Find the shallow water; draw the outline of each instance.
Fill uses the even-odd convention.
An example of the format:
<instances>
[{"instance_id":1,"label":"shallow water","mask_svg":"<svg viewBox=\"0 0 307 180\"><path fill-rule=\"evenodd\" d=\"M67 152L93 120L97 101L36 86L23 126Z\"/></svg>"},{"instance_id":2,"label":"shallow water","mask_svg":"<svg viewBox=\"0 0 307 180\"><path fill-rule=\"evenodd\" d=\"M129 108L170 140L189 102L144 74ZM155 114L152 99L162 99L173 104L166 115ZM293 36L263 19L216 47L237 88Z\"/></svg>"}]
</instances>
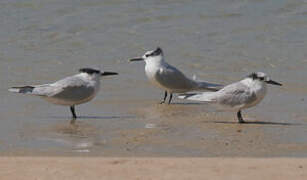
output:
<instances>
[{"instance_id":1,"label":"shallow water","mask_svg":"<svg viewBox=\"0 0 307 180\"><path fill-rule=\"evenodd\" d=\"M138 156L186 156L190 157L233 156L245 156L268 157L276 156L299 157L307 157L307 121L306 104L307 84L305 80L307 63L307 0L291 0L269 1L257 0L187 1L175 0L161 1L113 0L106 1L94 0L83 1L39 0L22 1L14 0L2 0L0 4L0 100L0 155L15 155ZM128 58L142 55L146 50L154 49L157 45L162 47L167 61L182 70L190 77L195 74L198 78L226 84L238 80L253 71L265 71L275 80L284 83L283 87L269 87L268 95L259 106L243 111L243 116L251 123L242 125L238 124L234 112L220 112L209 106L174 99L175 105L158 105L163 93L149 84L144 73L144 63L127 63ZM77 72L80 67L99 66L105 70L120 72L119 76L102 79L101 91L95 99L89 103L77 106L76 111L81 117L75 126L69 126L70 116L69 108L51 105L39 98L8 93L7 88L12 86L45 83L54 81Z\"/></svg>"}]
</instances>

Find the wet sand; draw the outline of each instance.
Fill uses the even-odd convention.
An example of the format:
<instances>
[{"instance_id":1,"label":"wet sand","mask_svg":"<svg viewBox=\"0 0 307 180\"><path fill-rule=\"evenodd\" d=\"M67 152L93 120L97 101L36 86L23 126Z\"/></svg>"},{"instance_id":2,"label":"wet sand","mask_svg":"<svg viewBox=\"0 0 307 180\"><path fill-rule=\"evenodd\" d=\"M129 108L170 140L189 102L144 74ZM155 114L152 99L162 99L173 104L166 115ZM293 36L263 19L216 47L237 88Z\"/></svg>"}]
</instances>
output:
<instances>
[{"instance_id":1,"label":"wet sand","mask_svg":"<svg viewBox=\"0 0 307 180\"><path fill-rule=\"evenodd\" d=\"M80 119L78 119L76 125L70 125L68 120L55 117L47 118L48 123L36 122L37 123L22 122L20 128L19 136L23 142L18 146L12 146L1 152L0 154L4 156L80 156L129 157L305 157L307 145L297 135L306 133L306 124L279 121L259 120L256 115L245 114L248 123L244 124L238 124L234 113L218 112L206 105L194 104L187 104L182 102L169 105L160 105L153 101L146 103L133 101L129 101L130 106L124 102L120 103L110 103L104 106L111 108L112 104L116 105L118 110L122 108L128 111L126 115L96 116L84 116Z\"/></svg>"},{"instance_id":2,"label":"wet sand","mask_svg":"<svg viewBox=\"0 0 307 180\"><path fill-rule=\"evenodd\" d=\"M307 159L289 158L234 158L95 158L81 157L69 158L65 157L61 158L52 158L44 157L40 158L22 157L16 157L8 158L2 157L0 160L0 176L6 179L43 179L47 180L52 179L117 179L205 179L229 179L238 180L242 179L259 180L259 179L266 180L276 179L281 180L287 180L291 179L300 180L305 180L307 177Z\"/></svg>"}]
</instances>

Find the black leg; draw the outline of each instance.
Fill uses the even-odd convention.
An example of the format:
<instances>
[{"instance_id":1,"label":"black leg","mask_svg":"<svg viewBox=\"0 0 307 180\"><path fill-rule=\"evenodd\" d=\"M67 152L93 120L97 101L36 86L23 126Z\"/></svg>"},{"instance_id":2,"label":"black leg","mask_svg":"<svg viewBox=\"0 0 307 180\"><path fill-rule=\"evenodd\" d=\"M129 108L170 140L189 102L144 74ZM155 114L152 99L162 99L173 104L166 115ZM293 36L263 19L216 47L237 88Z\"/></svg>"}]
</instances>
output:
<instances>
[{"instance_id":1,"label":"black leg","mask_svg":"<svg viewBox=\"0 0 307 180\"><path fill-rule=\"evenodd\" d=\"M238 116L239 123L245 123L245 122L242 117L241 112L242 111L238 111L237 114L237 118Z\"/></svg>"},{"instance_id":2,"label":"black leg","mask_svg":"<svg viewBox=\"0 0 307 180\"><path fill-rule=\"evenodd\" d=\"M167 91L165 91L164 97L162 101L159 103L161 104L165 103L165 101L167 97Z\"/></svg>"},{"instance_id":3,"label":"black leg","mask_svg":"<svg viewBox=\"0 0 307 180\"><path fill-rule=\"evenodd\" d=\"M75 107L74 106L70 106L70 108L72 115L72 119L70 123L73 124L74 124L74 123L77 118L75 111Z\"/></svg>"},{"instance_id":4,"label":"black leg","mask_svg":"<svg viewBox=\"0 0 307 180\"><path fill-rule=\"evenodd\" d=\"M170 93L170 96L168 104L170 104L172 99L173 95L174 94Z\"/></svg>"}]
</instances>

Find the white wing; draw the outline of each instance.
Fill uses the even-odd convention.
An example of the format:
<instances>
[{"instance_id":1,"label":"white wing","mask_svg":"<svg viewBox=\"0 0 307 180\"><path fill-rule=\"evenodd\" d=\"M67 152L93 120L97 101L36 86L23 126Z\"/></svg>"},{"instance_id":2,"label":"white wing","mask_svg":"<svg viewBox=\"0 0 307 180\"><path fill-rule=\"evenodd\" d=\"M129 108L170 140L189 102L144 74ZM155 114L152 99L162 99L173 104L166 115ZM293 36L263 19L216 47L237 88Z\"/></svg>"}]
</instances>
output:
<instances>
[{"instance_id":1,"label":"white wing","mask_svg":"<svg viewBox=\"0 0 307 180\"><path fill-rule=\"evenodd\" d=\"M88 83L76 75L68 77L67 77L61 80L55 82L51 84L35 85L31 86L15 87L10 88L9 91L17 93L21 93L26 94L41 96L45 96L49 97L59 95L57 94L63 93L67 94L66 91L70 91L68 93L76 90L81 87L88 87Z\"/></svg>"},{"instance_id":2,"label":"white wing","mask_svg":"<svg viewBox=\"0 0 307 180\"><path fill-rule=\"evenodd\" d=\"M196 83L188 78L180 71L176 68L168 64L164 64L164 65L160 70L155 76L156 80L162 85L170 89L179 90L189 90L196 86Z\"/></svg>"},{"instance_id":3,"label":"white wing","mask_svg":"<svg viewBox=\"0 0 307 180\"><path fill-rule=\"evenodd\" d=\"M238 82L229 85L220 90L216 92L209 92L189 94L183 94L179 96L179 98L184 99L192 100L196 101L211 102L217 103L224 106L234 107L243 106L252 102L256 100L256 95L250 91L250 88L240 82Z\"/></svg>"}]
</instances>

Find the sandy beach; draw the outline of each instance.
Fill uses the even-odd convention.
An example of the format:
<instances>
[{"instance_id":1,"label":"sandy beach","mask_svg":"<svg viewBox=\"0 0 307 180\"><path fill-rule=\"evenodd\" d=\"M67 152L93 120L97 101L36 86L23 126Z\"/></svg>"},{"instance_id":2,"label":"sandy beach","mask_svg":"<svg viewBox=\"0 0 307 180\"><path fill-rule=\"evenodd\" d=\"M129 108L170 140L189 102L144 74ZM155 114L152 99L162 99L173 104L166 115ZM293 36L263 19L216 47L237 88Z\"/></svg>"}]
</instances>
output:
<instances>
[{"instance_id":1,"label":"sandy beach","mask_svg":"<svg viewBox=\"0 0 307 180\"><path fill-rule=\"evenodd\" d=\"M0 160L0 177L4 179L43 179L47 180L56 179L109 179L175 179L213 179L217 180L221 179L236 180L244 179L255 180L273 180L271 179L286 180L292 179L299 180L303 180L307 178L307 159L289 158L198 158L105 158L97 157L99 158L77 157L79 158L57 157L52 158L44 157L2 157Z\"/></svg>"}]
</instances>

